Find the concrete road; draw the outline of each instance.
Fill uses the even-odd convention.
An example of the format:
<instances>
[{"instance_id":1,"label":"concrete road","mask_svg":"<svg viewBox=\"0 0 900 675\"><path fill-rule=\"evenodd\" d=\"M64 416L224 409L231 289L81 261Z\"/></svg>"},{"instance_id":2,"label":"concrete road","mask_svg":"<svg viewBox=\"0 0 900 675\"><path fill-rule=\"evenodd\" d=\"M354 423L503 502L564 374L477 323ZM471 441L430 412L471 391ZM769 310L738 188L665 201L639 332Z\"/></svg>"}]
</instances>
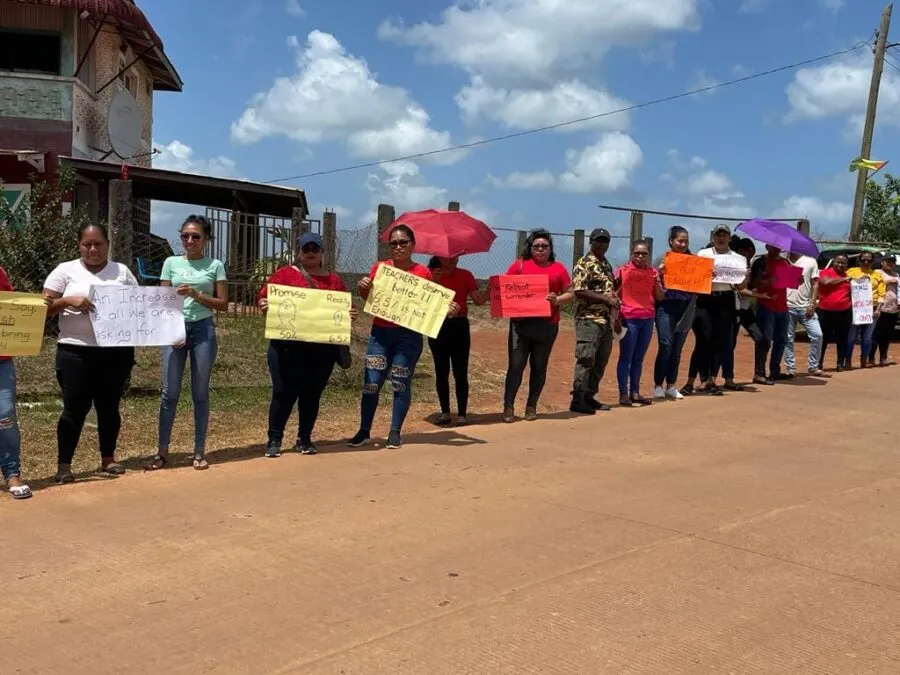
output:
<instances>
[{"instance_id":1,"label":"concrete road","mask_svg":"<svg viewBox=\"0 0 900 675\"><path fill-rule=\"evenodd\" d=\"M900 369L845 373L826 384L784 384L764 391L615 411L593 417L474 427L409 438L401 451L339 452L235 462L202 473L184 469L43 490L29 504L0 500L2 603L0 673L252 673L315 674L728 673L899 673L900 669L900 458L896 436Z\"/></svg>"}]
</instances>

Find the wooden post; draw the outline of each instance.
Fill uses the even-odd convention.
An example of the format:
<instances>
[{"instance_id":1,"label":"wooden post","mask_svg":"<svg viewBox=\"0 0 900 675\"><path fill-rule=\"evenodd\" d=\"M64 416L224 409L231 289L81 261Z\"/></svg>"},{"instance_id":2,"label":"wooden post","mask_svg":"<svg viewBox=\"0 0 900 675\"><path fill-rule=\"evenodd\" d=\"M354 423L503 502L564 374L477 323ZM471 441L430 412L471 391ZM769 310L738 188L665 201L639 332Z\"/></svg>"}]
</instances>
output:
<instances>
[{"instance_id":1,"label":"wooden post","mask_svg":"<svg viewBox=\"0 0 900 675\"><path fill-rule=\"evenodd\" d=\"M323 214L322 225L323 230L322 234L324 242L323 265L328 271L334 271L337 263L337 255L336 212L325 211Z\"/></svg>"},{"instance_id":2,"label":"wooden post","mask_svg":"<svg viewBox=\"0 0 900 675\"><path fill-rule=\"evenodd\" d=\"M632 211L630 219L630 247L629 254L637 241L643 237L643 213L639 211Z\"/></svg>"},{"instance_id":3,"label":"wooden post","mask_svg":"<svg viewBox=\"0 0 900 675\"><path fill-rule=\"evenodd\" d=\"M528 236L527 232L523 230L519 230L517 233L516 254L517 258L521 256L525 248L526 241Z\"/></svg>"},{"instance_id":4,"label":"wooden post","mask_svg":"<svg viewBox=\"0 0 900 675\"><path fill-rule=\"evenodd\" d=\"M806 219L802 219L797 222L797 230L809 237L810 234L810 221Z\"/></svg>"},{"instance_id":5,"label":"wooden post","mask_svg":"<svg viewBox=\"0 0 900 675\"><path fill-rule=\"evenodd\" d=\"M133 250L133 216L132 185L131 181L117 180L109 180L108 220L110 243L109 258L115 262L119 262L130 268L134 267Z\"/></svg>"},{"instance_id":6,"label":"wooden post","mask_svg":"<svg viewBox=\"0 0 900 675\"><path fill-rule=\"evenodd\" d=\"M384 204L379 204L377 208L377 260L386 260L390 258L390 251L387 243L381 241L381 235L386 232L395 219L395 210L392 205Z\"/></svg>"},{"instance_id":7,"label":"wooden post","mask_svg":"<svg viewBox=\"0 0 900 675\"><path fill-rule=\"evenodd\" d=\"M460 211L460 203L457 201L450 201L448 205L448 210L457 212Z\"/></svg>"},{"instance_id":8,"label":"wooden post","mask_svg":"<svg viewBox=\"0 0 900 675\"><path fill-rule=\"evenodd\" d=\"M644 239L647 243L648 250L649 254L648 259L652 265L653 255L653 237L644 237Z\"/></svg>"},{"instance_id":9,"label":"wooden post","mask_svg":"<svg viewBox=\"0 0 900 675\"><path fill-rule=\"evenodd\" d=\"M290 260L293 261L295 259L297 252L296 248L297 240L301 234L309 230L309 223L305 221L305 214L302 207L295 207L292 209L291 224L291 229L290 242L288 242L287 248L291 253Z\"/></svg>"},{"instance_id":10,"label":"wooden post","mask_svg":"<svg viewBox=\"0 0 900 675\"><path fill-rule=\"evenodd\" d=\"M573 260L572 265L575 266L585 252L585 229L575 229L573 237Z\"/></svg>"}]
</instances>

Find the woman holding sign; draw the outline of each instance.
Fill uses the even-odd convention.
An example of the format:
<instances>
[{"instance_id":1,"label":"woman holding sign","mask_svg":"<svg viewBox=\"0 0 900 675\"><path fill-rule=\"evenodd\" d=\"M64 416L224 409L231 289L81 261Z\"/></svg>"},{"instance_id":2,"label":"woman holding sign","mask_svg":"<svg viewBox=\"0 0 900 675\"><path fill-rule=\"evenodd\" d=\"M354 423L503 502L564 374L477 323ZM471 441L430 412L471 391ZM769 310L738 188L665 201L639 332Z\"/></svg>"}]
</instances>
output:
<instances>
[{"instance_id":1,"label":"woman holding sign","mask_svg":"<svg viewBox=\"0 0 900 675\"><path fill-rule=\"evenodd\" d=\"M646 240L637 240L632 250L631 261L617 270L615 277L615 284L621 299L618 316L615 321L615 333L620 334L623 328L627 331L619 342L620 351L617 368L617 376L620 396L619 405L626 407L650 405L653 401L640 395L640 382L644 358L652 337L657 302L663 301L665 296L658 271L650 265L649 248Z\"/></svg>"},{"instance_id":2,"label":"woman holding sign","mask_svg":"<svg viewBox=\"0 0 900 675\"><path fill-rule=\"evenodd\" d=\"M877 318L874 337L876 343L873 347L872 360L877 346L879 353L879 366L883 367L894 363L888 360L888 352L890 344L897 322L900 305L898 305L898 293L900 293L900 278L896 270L896 260L893 254L884 255L878 275L879 288L876 312Z\"/></svg>"},{"instance_id":3,"label":"woman holding sign","mask_svg":"<svg viewBox=\"0 0 900 675\"><path fill-rule=\"evenodd\" d=\"M106 228L100 225L87 224L79 230L80 259L59 264L44 282L44 297L49 300L48 316L59 315L59 335L56 356L56 375L62 391L63 408L57 427L58 453L58 470L54 480L59 483L74 483L71 465L87 415L92 407L96 410L102 472L114 475L124 474L125 468L114 459L121 423L120 402L134 363L134 347L98 347L90 317L94 307L90 299L91 287L99 285L139 285L126 265L108 260L109 240Z\"/></svg>"},{"instance_id":4,"label":"woman holding sign","mask_svg":"<svg viewBox=\"0 0 900 675\"><path fill-rule=\"evenodd\" d=\"M158 433L158 451L146 466L147 470L161 469L167 465L170 440L188 357L190 357L191 390L195 425L194 434L193 467L199 470L209 468L205 453L209 414L209 392L211 372L217 355L217 345L213 312L228 310L228 292L224 265L218 260L204 256L204 249L212 237L212 227L204 216L190 215L180 228L180 238L186 254L167 258L162 268L160 286L174 287L179 295L184 297L185 340L183 344L162 347L162 381Z\"/></svg>"},{"instance_id":5,"label":"woman holding sign","mask_svg":"<svg viewBox=\"0 0 900 675\"><path fill-rule=\"evenodd\" d=\"M657 306L655 312L655 320L658 342L658 350L654 370L654 399L681 400L683 396L676 386L682 350L693 321L696 298L693 293L665 288L664 298ZM689 254L689 234L686 228L677 225L670 228L669 239L670 252L676 254ZM658 268L661 279L665 286L665 258Z\"/></svg>"},{"instance_id":6,"label":"woman holding sign","mask_svg":"<svg viewBox=\"0 0 900 675\"><path fill-rule=\"evenodd\" d=\"M272 384L272 395L269 411L267 457L275 458L280 456L285 427L295 405L298 411L298 429L296 451L306 455L316 455L317 449L312 438L319 411L321 397L338 360L340 347L336 345L294 340L271 339L269 344L267 358ZM258 306L266 313L269 307L269 284L347 293L346 289L339 275L322 269L324 245L321 236L315 233L304 233L297 240L298 255L295 264L279 268L273 273L259 291ZM351 308L349 312L351 319L356 319L356 308Z\"/></svg>"},{"instance_id":7,"label":"woman holding sign","mask_svg":"<svg viewBox=\"0 0 900 675\"><path fill-rule=\"evenodd\" d=\"M434 363L436 388L441 410L436 423L442 426L451 424L450 391L450 374L452 369L455 385L459 425L465 425L469 392L468 371L471 340L467 306L469 298L475 305L484 305L488 299L488 292L479 290L474 276L470 271L458 268L458 257L446 258L433 257L428 266L432 273L434 281L455 292L454 303L460 308L455 316L445 320L437 337L428 340Z\"/></svg>"},{"instance_id":8,"label":"woman holding sign","mask_svg":"<svg viewBox=\"0 0 900 675\"><path fill-rule=\"evenodd\" d=\"M10 357L0 355L0 470L8 488L10 495L15 499L26 499L32 496L30 488L20 479L20 451L21 439L16 414L16 372L14 363ZM13 292L13 288L9 281L4 269L0 266L0 292Z\"/></svg>"},{"instance_id":9,"label":"woman holding sign","mask_svg":"<svg viewBox=\"0 0 900 675\"><path fill-rule=\"evenodd\" d=\"M875 315L873 322L861 325L851 324L848 335L845 366L848 370L852 368L852 357L857 339L861 340L860 368L870 368L875 366L873 357L871 359L873 338L876 322L879 316ZM878 272L873 269L874 256L871 252L865 251L859 254L859 267L854 267L847 270L847 276L854 280L869 279L873 293L873 311L877 309L878 299L876 295L876 290L879 286L877 277Z\"/></svg>"},{"instance_id":10,"label":"woman holding sign","mask_svg":"<svg viewBox=\"0 0 900 675\"><path fill-rule=\"evenodd\" d=\"M565 266L555 260L551 233L545 230L535 230L527 239L521 259L511 265L507 271L507 275L546 275L549 279L549 293L546 298L551 307L550 317L510 320L508 344L508 368L505 381L503 421L507 423L515 422L514 403L523 378L525 367L530 363L529 388L525 411L525 420L530 421L537 420L537 403L545 383L550 355L558 334L560 317L560 306L572 301L575 297L570 276Z\"/></svg>"},{"instance_id":11,"label":"woman holding sign","mask_svg":"<svg viewBox=\"0 0 900 675\"><path fill-rule=\"evenodd\" d=\"M372 426L378 403L379 392L389 376L394 394L391 425L386 446L391 449L402 447L401 430L411 403L412 381L416 366L423 349L423 335L376 316L373 323L365 359L364 383L361 401L361 419L359 431L347 442L350 447L359 447L370 442ZM391 260L376 262L369 274L361 279L358 284L360 295L367 300L373 289L373 281L381 266L393 267L431 282L432 275L428 268L411 260L415 245L415 235L407 225L399 224L390 229L388 244L391 252ZM455 315L459 308L455 303L451 303L449 316Z\"/></svg>"}]
</instances>

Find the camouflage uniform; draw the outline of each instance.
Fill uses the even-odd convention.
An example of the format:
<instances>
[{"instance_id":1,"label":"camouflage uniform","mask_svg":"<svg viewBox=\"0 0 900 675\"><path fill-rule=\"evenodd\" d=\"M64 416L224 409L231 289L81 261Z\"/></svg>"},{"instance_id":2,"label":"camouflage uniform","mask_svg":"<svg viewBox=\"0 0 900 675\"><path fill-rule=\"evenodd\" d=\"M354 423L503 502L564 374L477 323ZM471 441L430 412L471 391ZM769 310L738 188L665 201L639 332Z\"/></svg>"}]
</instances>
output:
<instances>
[{"instance_id":1,"label":"camouflage uniform","mask_svg":"<svg viewBox=\"0 0 900 675\"><path fill-rule=\"evenodd\" d=\"M608 304L601 302L593 303L578 298L576 306L575 322L576 338L575 356L576 360L573 378L573 397L592 397L596 395L611 353L613 341L613 333L611 309ZM600 260L592 252L588 252L576 264L573 270L573 291L586 290L610 296L615 293L613 268L606 259Z\"/></svg>"}]
</instances>

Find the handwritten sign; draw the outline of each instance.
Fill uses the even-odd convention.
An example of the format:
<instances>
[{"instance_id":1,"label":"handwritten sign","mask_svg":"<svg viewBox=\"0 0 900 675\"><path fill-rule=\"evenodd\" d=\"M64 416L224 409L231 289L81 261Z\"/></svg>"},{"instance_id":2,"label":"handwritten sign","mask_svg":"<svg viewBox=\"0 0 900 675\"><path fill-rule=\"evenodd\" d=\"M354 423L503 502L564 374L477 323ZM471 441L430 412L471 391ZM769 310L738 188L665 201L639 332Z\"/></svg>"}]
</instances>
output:
<instances>
[{"instance_id":1,"label":"handwritten sign","mask_svg":"<svg viewBox=\"0 0 900 675\"><path fill-rule=\"evenodd\" d=\"M496 275L490 278L489 287L491 311L491 317L498 318L551 317L551 305L546 299L549 293L549 275Z\"/></svg>"},{"instance_id":2,"label":"handwritten sign","mask_svg":"<svg viewBox=\"0 0 900 675\"><path fill-rule=\"evenodd\" d=\"M41 351L47 307L42 296L38 295L12 292L0 292L0 356L35 356Z\"/></svg>"},{"instance_id":3,"label":"handwritten sign","mask_svg":"<svg viewBox=\"0 0 900 675\"><path fill-rule=\"evenodd\" d=\"M793 265L782 265L780 264L775 266L775 273L772 282L772 288L777 289L798 289L802 280L803 272L803 268Z\"/></svg>"},{"instance_id":4,"label":"handwritten sign","mask_svg":"<svg viewBox=\"0 0 900 675\"><path fill-rule=\"evenodd\" d=\"M703 294L710 294L713 275L713 269L714 263L713 259L700 256L668 252L664 259L665 266L664 271L664 282L667 289Z\"/></svg>"},{"instance_id":5,"label":"handwritten sign","mask_svg":"<svg viewBox=\"0 0 900 675\"><path fill-rule=\"evenodd\" d=\"M712 283L718 283L736 285L743 283L745 281L747 272L745 259L729 254L718 254L713 257L714 262Z\"/></svg>"},{"instance_id":6,"label":"handwritten sign","mask_svg":"<svg viewBox=\"0 0 900 675\"><path fill-rule=\"evenodd\" d=\"M181 343L185 340L185 329L183 313L184 297L177 294L172 287L146 287L126 285L93 285L88 296L96 310L90 314L98 347L130 346L134 347L165 346Z\"/></svg>"},{"instance_id":7,"label":"handwritten sign","mask_svg":"<svg viewBox=\"0 0 900 675\"><path fill-rule=\"evenodd\" d=\"M657 283L657 271L652 268L638 268L626 266L620 269L621 283L619 293L624 307L653 309L655 304L654 288Z\"/></svg>"},{"instance_id":8,"label":"handwritten sign","mask_svg":"<svg viewBox=\"0 0 900 675\"><path fill-rule=\"evenodd\" d=\"M855 279L851 281L851 297L853 318L852 321L853 325L865 325L872 324L874 320L873 313L873 295L871 281L867 276L859 279Z\"/></svg>"},{"instance_id":9,"label":"handwritten sign","mask_svg":"<svg viewBox=\"0 0 900 675\"><path fill-rule=\"evenodd\" d=\"M454 291L389 265L380 265L374 279L364 310L374 316L433 338L437 336L449 310L449 306L455 295Z\"/></svg>"},{"instance_id":10,"label":"handwritten sign","mask_svg":"<svg viewBox=\"0 0 900 675\"><path fill-rule=\"evenodd\" d=\"M350 293L270 284L268 288L268 311L266 316L265 337L271 339L298 341L339 345L349 345L351 341L351 326L350 311L352 302Z\"/></svg>"}]
</instances>

